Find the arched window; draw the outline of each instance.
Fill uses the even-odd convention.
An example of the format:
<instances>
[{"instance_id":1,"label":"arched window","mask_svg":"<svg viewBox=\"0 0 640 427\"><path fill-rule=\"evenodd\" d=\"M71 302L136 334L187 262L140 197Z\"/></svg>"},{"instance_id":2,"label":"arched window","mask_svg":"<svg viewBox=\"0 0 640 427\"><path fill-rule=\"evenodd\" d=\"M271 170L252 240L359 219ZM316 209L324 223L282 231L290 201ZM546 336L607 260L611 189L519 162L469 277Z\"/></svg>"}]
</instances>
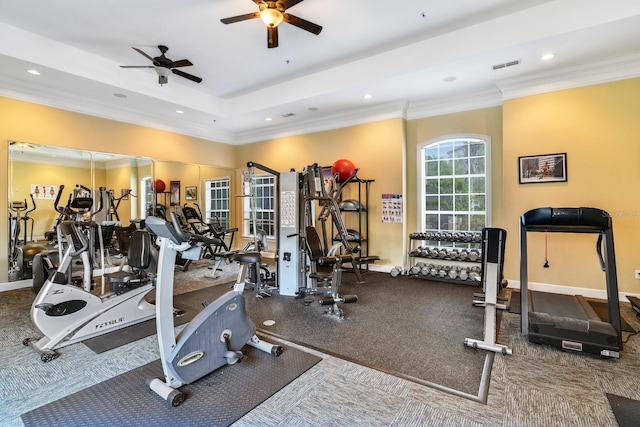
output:
<instances>
[{"instance_id":1,"label":"arched window","mask_svg":"<svg viewBox=\"0 0 640 427\"><path fill-rule=\"evenodd\" d=\"M419 200L419 218L422 231L440 230L459 231L479 231L490 224L490 140L489 136L470 135L456 136L451 135L431 140L418 147L418 171L420 171Z\"/></svg>"}]
</instances>

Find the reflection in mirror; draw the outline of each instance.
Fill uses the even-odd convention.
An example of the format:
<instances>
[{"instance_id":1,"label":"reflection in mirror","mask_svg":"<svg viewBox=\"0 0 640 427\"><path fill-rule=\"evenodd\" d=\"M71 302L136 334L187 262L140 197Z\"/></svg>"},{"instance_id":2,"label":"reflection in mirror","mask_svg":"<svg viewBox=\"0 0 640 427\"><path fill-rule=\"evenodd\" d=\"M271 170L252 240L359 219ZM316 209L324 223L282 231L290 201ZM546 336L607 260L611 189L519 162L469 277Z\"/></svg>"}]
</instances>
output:
<instances>
[{"instance_id":1,"label":"reflection in mirror","mask_svg":"<svg viewBox=\"0 0 640 427\"><path fill-rule=\"evenodd\" d=\"M153 165L150 159L43 146L31 143L10 141L9 146L9 281L32 279L31 263L36 254L44 250L52 250L57 242L56 226L65 214L65 209L74 195L89 197L95 201L89 212L97 210L101 200L104 208L91 219L101 224L107 221L118 222L127 226L133 219L141 217L140 205L134 201L141 191L139 185L142 177L153 175ZM102 186L106 191L101 198L99 190Z\"/></svg>"},{"instance_id":2,"label":"reflection in mirror","mask_svg":"<svg viewBox=\"0 0 640 427\"><path fill-rule=\"evenodd\" d=\"M213 166L157 161L154 164L155 180L163 183L165 188L163 192L157 192L155 201L160 212L175 212L182 217L188 229L190 228L188 221L203 223L206 228L209 224L219 230L225 231L234 227L232 211L232 182L233 170ZM231 245L230 237L226 242ZM196 230L191 227L191 232Z\"/></svg>"}]
</instances>

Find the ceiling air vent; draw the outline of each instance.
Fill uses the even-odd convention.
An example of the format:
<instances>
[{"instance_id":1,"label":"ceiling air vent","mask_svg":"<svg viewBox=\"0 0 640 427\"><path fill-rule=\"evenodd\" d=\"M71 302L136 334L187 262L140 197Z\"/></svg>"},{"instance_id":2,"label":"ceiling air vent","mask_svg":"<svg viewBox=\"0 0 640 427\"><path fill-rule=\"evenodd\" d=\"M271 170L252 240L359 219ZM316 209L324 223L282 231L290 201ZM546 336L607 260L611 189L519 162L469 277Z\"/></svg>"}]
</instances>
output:
<instances>
[{"instance_id":1,"label":"ceiling air vent","mask_svg":"<svg viewBox=\"0 0 640 427\"><path fill-rule=\"evenodd\" d=\"M282 115L283 118L287 118L296 115L293 113L289 113Z\"/></svg>"},{"instance_id":2,"label":"ceiling air vent","mask_svg":"<svg viewBox=\"0 0 640 427\"><path fill-rule=\"evenodd\" d=\"M520 64L520 60L516 60L512 61L500 64L493 65L491 69L496 70L513 66Z\"/></svg>"}]
</instances>

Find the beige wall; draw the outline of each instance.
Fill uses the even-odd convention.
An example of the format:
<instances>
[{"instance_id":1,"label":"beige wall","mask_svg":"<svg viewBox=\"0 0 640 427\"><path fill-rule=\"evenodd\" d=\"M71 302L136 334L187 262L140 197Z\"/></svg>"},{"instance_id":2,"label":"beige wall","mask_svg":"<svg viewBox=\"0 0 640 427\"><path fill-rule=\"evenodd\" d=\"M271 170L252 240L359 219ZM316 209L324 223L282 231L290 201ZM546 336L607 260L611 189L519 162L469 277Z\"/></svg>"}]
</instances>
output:
<instances>
[{"instance_id":1,"label":"beige wall","mask_svg":"<svg viewBox=\"0 0 640 427\"><path fill-rule=\"evenodd\" d=\"M640 293L640 281L634 279L634 270L640 268L637 249L640 238L640 199L636 195L640 172L640 78L504 101L504 209L505 227L508 232L508 252L505 276L519 280L518 232L519 220L522 213L537 207L593 207L607 210L613 217L618 278L621 292ZM529 233L529 281L533 282L598 289L603 289L604 277L599 268L595 250L596 235L548 234L548 255L550 268L544 268L544 233ZM518 157L524 155L567 152L568 181L564 183L518 184Z\"/></svg>"},{"instance_id":2,"label":"beige wall","mask_svg":"<svg viewBox=\"0 0 640 427\"><path fill-rule=\"evenodd\" d=\"M245 169L248 161L259 163L277 171L287 172L292 168L299 172L306 166L316 163L323 166L331 166L337 159L350 159L359 170L358 176L362 179L373 179L370 189L369 223L370 231L369 254L382 257L378 264L387 265L396 265L402 262L405 250L402 239L403 231L403 224L382 223L381 198L384 193L403 193L403 157L404 133L402 119L393 119L380 122L256 143L237 147L237 159L240 167ZM343 199L358 198L352 193L356 187L350 184L345 190ZM239 200L237 212L241 212Z\"/></svg>"}]
</instances>

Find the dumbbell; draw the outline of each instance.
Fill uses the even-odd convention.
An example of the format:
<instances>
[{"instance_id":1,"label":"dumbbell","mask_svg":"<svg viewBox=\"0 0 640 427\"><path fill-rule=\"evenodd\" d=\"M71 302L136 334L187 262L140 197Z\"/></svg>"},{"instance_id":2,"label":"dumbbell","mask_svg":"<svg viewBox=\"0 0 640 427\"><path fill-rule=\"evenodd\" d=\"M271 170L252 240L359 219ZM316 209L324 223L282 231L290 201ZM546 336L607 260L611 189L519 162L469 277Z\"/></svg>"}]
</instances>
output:
<instances>
[{"instance_id":1,"label":"dumbbell","mask_svg":"<svg viewBox=\"0 0 640 427\"><path fill-rule=\"evenodd\" d=\"M469 251L468 256L469 260L473 262L477 261L479 258L479 252L477 249L473 249Z\"/></svg>"},{"instance_id":2,"label":"dumbbell","mask_svg":"<svg viewBox=\"0 0 640 427\"><path fill-rule=\"evenodd\" d=\"M448 275L450 279L454 279L458 276L459 272L459 268L457 267L451 267L449 270Z\"/></svg>"},{"instance_id":3,"label":"dumbbell","mask_svg":"<svg viewBox=\"0 0 640 427\"><path fill-rule=\"evenodd\" d=\"M466 249L462 249L459 253L459 259L463 261L467 260L469 257L469 251Z\"/></svg>"},{"instance_id":4,"label":"dumbbell","mask_svg":"<svg viewBox=\"0 0 640 427\"><path fill-rule=\"evenodd\" d=\"M429 250L429 254L428 256L432 258L438 258L439 254L439 250L436 248L432 248L430 249Z\"/></svg>"},{"instance_id":5,"label":"dumbbell","mask_svg":"<svg viewBox=\"0 0 640 427\"><path fill-rule=\"evenodd\" d=\"M452 249L454 250L449 251L449 255L448 253L449 259L454 260L458 258L459 257L459 253L457 249Z\"/></svg>"},{"instance_id":6,"label":"dumbbell","mask_svg":"<svg viewBox=\"0 0 640 427\"><path fill-rule=\"evenodd\" d=\"M446 277L448 274L449 267L448 266L440 265L438 269L438 276L442 278Z\"/></svg>"},{"instance_id":7,"label":"dumbbell","mask_svg":"<svg viewBox=\"0 0 640 427\"><path fill-rule=\"evenodd\" d=\"M441 248L438 252L438 258L443 259L447 257L448 256L448 252L447 249Z\"/></svg>"},{"instance_id":8,"label":"dumbbell","mask_svg":"<svg viewBox=\"0 0 640 427\"><path fill-rule=\"evenodd\" d=\"M401 266L397 266L393 268L392 268L390 272L391 277L397 277L403 274L404 272L404 268Z\"/></svg>"},{"instance_id":9,"label":"dumbbell","mask_svg":"<svg viewBox=\"0 0 640 427\"><path fill-rule=\"evenodd\" d=\"M465 268L461 268L458 274L459 279L465 281L463 280L467 280L469 276L469 273L467 269Z\"/></svg>"},{"instance_id":10,"label":"dumbbell","mask_svg":"<svg viewBox=\"0 0 640 427\"><path fill-rule=\"evenodd\" d=\"M469 274L469 280L471 280L477 282L481 281L481 270L479 267L475 266L471 268Z\"/></svg>"}]
</instances>

